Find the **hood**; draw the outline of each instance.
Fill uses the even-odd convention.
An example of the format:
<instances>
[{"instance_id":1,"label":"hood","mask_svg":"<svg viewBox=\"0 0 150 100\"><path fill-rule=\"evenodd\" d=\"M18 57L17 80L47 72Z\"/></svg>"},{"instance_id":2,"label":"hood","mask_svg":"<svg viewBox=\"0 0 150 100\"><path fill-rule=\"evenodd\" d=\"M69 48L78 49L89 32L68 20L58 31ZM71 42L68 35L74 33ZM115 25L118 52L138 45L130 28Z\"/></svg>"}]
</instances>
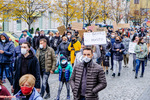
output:
<instances>
[{"instance_id":1,"label":"hood","mask_svg":"<svg viewBox=\"0 0 150 100\"><path fill-rule=\"evenodd\" d=\"M9 42L9 38L6 33L2 33L1 35L2 35L6 38L6 42ZM1 42L1 38L0 40Z\"/></svg>"},{"instance_id":2,"label":"hood","mask_svg":"<svg viewBox=\"0 0 150 100\"><path fill-rule=\"evenodd\" d=\"M31 50L30 51L29 55L25 58L23 54L22 57L26 59L30 59L34 57L34 56Z\"/></svg>"}]
</instances>

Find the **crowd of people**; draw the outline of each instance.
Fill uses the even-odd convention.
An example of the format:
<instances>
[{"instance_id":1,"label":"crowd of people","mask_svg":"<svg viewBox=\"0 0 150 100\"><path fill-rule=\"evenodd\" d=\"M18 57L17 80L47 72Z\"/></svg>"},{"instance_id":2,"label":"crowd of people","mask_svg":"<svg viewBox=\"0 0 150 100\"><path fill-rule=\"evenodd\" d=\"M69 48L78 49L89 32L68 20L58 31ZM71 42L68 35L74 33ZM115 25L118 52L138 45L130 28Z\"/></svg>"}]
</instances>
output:
<instances>
[{"instance_id":1,"label":"crowd of people","mask_svg":"<svg viewBox=\"0 0 150 100\"><path fill-rule=\"evenodd\" d=\"M31 34L27 30L22 31L22 34L19 39L19 45L15 48L13 41L10 40L6 33L2 33L0 36L0 89L6 92L0 91L0 99L1 95L10 96L10 94L7 89L3 86L1 81L4 81L6 76L11 85L11 91L18 100L22 97L22 100L42 100L42 98L46 99L50 98L50 89L48 81L50 74L59 74L59 81L58 94L55 100L60 100L60 96L62 88L65 82L67 90L67 100L70 100L70 86L71 86L74 98L74 100L98 100L98 92L104 89L107 85L105 74L109 74L109 66L113 73L111 77L121 76L122 67L128 68L129 67L133 67L133 71L135 71L135 79L139 78L138 77L139 69L142 62L140 78L143 78L144 74L145 67L147 66L147 62L150 58L150 29L142 27L140 28L121 28L116 31L112 28L108 28L106 34L106 44L100 45L84 45L84 35L80 38L78 30L68 30L62 35L58 32L54 33L48 32L49 36L47 37L43 31L36 31L33 38ZM134 53L129 53L129 45L131 42L136 43ZM133 54L133 66L129 65L129 56ZM84 30L87 32L92 32L92 30Z\"/></svg>"}]
</instances>

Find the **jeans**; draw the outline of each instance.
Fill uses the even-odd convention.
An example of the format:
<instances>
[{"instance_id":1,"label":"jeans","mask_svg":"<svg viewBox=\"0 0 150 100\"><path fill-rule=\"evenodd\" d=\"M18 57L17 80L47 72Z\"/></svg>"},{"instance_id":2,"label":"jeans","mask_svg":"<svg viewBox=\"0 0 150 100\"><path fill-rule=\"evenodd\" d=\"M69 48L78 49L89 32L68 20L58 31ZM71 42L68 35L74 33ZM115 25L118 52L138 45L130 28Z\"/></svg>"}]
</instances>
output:
<instances>
[{"instance_id":1,"label":"jeans","mask_svg":"<svg viewBox=\"0 0 150 100\"><path fill-rule=\"evenodd\" d=\"M136 54L133 54L133 70L137 69L136 68Z\"/></svg>"},{"instance_id":2,"label":"jeans","mask_svg":"<svg viewBox=\"0 0 150 100\"><path fill-rule=\"evenodd\" d=\"M141 75L145 74L144 73L145 68L145 64L144 60L142 61L138 59L136 59L136 75L138 75L138 72L140 67L140 63L142 63L142 68Z\"/></svg>"},{"instance_id":3,"label":"jeans","mask_svg":"<svg viewBox=\"0 0 150 100\"><path fill-rule=\"evenodd\" d=\"M117 67L117 63L119 63L119 72L118 73L122 72L121 71L122 65L122 61L118 61L114 60L113 73L116 73Z\"/></svg>"},{"instance_id":4,"label":"jeans","mask_svg":"<svg viewBox=\"0 0 150 100\"><path fill-rule=\"evenodd\" d=\"M67 91L67 97L70 98L70 87L69 82L61 82L60 80L59 86L57 98L58 100L60 97L61 91L63 87L64 83L65 83Z\"/></svg>"},{"instance_id":5,"label":"jeans","mask_svg":"<svg viewBox=\"0 0 150 100\"><path fill-rule=\"evenodd\" d=\"M5 73L7 78L11 85L12 85L12 75L10 69L11 65L9 64L4 63L6 64L2 63L0 63L0 78L2 81L3 77L3 71Z\"/></svg>"},{"instance_id":6,"label":"jeans","mask_svg":"<svg viewBox=\"0 0 150 100\"><path fill-rule=\"evenodd\" d=\"M111 52L111 68L113 69L114 62L112 61L114 61L113 58L113 52Z\"/></svg>"},{"instance_id":7,"label":"jeans","mask_svg":"<svg viewBox=\"0 0 150 100\"><path fill-rule=\"evenodd\" d=\"M49 83L48 85L48 80L50 73L51 72L46 72L45 69L42 69L41 74L42 80L42 84L41 93L40 93L43 98L45 91L45 89L47 93L50 94Z\"/></svg>"}]
</instances>

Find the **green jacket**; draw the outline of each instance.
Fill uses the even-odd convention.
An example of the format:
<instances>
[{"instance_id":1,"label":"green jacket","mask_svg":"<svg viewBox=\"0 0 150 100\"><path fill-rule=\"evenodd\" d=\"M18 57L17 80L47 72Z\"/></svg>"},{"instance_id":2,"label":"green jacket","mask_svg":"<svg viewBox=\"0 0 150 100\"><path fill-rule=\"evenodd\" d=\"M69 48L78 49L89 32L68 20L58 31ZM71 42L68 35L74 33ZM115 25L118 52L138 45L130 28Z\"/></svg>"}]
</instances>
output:
<instances>
[{"instance_id":1,"label":"green jacket","mask_svg":"<svg viewBox=\"0 0 150 100\"><path fill-rule=\"evenodd\" d=\"M134 50L136 54L136 58L140 59L144 59L147 55L148 54L148 50L146 44L144 43L145 44L140 44L135 46L135 50ZM142 52L140 51L142 48L143 51Z\"/></svg>"}]
</instances>

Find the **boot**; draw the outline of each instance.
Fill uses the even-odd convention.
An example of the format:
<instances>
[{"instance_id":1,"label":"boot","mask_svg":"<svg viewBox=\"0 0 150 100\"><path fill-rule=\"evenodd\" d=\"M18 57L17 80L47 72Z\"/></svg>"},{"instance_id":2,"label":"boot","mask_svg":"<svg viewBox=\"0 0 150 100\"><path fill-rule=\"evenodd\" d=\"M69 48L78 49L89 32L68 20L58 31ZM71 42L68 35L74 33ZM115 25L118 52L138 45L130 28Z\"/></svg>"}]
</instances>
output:
<instances>
[{"instance_id":1,"label":"boot","mask_svg":"<svg viewBox=\"0 0 150 100\"><path fill-rule=\"evenodd\" d=\"M44 98L45 99L46 99L50 98L50 94L48 92Z\"/></svg>"},{"instance_id":2,"label":"boot","mask_svg":"<svg viewBox=\"0 0 150 100\"><path fill-rule=\"evenodd\" d=\"M137 79L137 73L135 76L135 79Z\"/></svg>"},{"instance_id":3,"label":"boot","mask_svg":"<svg viewBox=\"0 0 150 100\"><path fill-rule=\"evenodd\" d=\"M115 73L113 73L112 76L115 77Z\"/></svg>"},{"instance_id":4,"label":"boot","mask_svg":"<svg viewBox=\"0 0 150 100\"><path fill-rule=\"evenodd\" d=\"M120 73L118 73L118 76L120 76Z\"/></svg>"},{"instance_id":5,"label":"boot","mask_svg":"<svg viewBox=\"0 0 150 100\"><path fill-rule=\"evenodd\" d=\"M108 74L108 70L106 70L106 74Z\"/></svg>"}]
</instances>

